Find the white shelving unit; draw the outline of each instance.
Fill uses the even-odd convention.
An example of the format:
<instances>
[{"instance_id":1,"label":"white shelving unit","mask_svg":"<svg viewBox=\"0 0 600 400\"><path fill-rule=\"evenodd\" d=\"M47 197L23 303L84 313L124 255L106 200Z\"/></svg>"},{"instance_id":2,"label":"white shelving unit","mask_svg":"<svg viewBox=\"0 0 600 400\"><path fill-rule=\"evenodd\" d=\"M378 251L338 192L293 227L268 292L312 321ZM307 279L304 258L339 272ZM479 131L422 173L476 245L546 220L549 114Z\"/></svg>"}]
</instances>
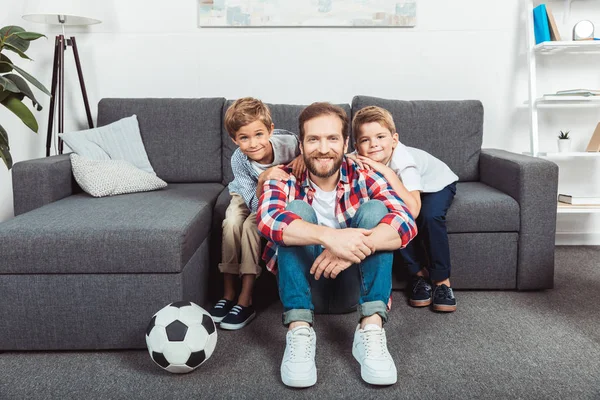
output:
<instances>
[{"instance_id":1,"label":"white shelving unit","mask_svg":"<svg viewBox=\"0 0 600 400\"><path fill-rule=\"evenodd\" d=\"M550 57L557 54L590 54L591 62L600 62L594 54L600 55L600 41L557 41L535 44L533 17L534 0L529 0L528 20L528 51L529 81L528 100L524 105L529 108L530 122L530 151L525 154L551 159L567 159L583 157L587 158L599 157L600 153L575 152L563 153L549 153L541 152L539 147L538 114L546 109L552 109L571 108L575 109L588 108L600 108L600 97L589 97L567 96L551 98L538 97L537 84L537 57ZM600 206L573 206L558 202L557 213L600 213ZM564 0L564 21L567 21L570 11L571 0Z\"/></svg>"}]
</instances>

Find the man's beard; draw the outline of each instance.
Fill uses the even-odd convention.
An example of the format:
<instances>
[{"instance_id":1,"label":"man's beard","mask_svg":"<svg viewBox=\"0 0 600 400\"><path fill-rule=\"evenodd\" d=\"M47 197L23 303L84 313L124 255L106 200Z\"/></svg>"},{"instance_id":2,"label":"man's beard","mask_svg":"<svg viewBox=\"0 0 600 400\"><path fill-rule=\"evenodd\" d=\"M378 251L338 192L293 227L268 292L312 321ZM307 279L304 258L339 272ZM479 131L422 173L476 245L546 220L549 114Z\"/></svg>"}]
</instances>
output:
<instances>
[{"instance_id":1,"label":"man's beard","mask_svg":"<svg viewBox=\"0 0 600 400\"><path fill-rule=\"evenodd\" d=\"M310 173L317 177L322 178L327 178L332 176L339 171L343 160L343 155L336 158L336 154L330 154L311 156L304 155L304 161L307 168ZM317 158L321 158L322 157L328 157L332 158L333 162L332 168L324 172L319 171Z\"/></svg>"}]
</instances>

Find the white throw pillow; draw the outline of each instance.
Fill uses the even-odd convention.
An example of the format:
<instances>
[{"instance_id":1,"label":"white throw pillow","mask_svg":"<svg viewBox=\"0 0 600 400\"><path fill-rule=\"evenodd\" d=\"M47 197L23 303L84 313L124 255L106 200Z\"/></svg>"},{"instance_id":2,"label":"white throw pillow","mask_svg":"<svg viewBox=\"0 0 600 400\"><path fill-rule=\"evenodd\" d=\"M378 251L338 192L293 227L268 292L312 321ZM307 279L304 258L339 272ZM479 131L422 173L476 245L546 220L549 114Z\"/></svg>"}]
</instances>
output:
<instances>
[{"instance_id":1,"label":"white throw pillow","mask_svg":"<svg viewBox=\"0 0 600 400\"><path fill-rule=\"evenodd\" d=\"M68 146L72 150L79 155L92 160L124 160L129 162L141 170L154 174L156 174L150 163L142 140L136 115L132 115L107 125L100 127L87 130L64 133L58 135Z\"/></svg>"},{"instance_id":2,"label":"white throw pillow","mask_svg":"<svg viewBox=\"0 0 600 400\"><path fill-rule=\"evenodd\" d=\"M155 190L166 187L167 183L153 174L140 170L130 163L123 160L91 160L73 153L70 156L73 174L80 187L87 193L95 197L111 196L120 194Z\"/></svg>"}]
</instances>

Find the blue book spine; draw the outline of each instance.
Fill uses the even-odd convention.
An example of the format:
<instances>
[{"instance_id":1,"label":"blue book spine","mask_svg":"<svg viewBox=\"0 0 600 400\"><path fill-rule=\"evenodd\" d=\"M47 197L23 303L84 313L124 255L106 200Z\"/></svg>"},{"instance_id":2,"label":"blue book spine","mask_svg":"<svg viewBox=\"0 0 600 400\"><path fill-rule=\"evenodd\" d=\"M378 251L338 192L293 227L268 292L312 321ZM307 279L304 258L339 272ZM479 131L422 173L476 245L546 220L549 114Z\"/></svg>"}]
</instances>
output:
<instances>
[{"instance_id":1,"label":"blue book spine","mask_svg":"<svg viewBox=\"0 0 600 400\"><path fill-rule=\"evenodd\" d=\"M538 44L547 41L551 41L550 29L549 26L548 17L545 4L541 4L533 9L534 31L536 44Z\"/></svg>"}]
</instances>

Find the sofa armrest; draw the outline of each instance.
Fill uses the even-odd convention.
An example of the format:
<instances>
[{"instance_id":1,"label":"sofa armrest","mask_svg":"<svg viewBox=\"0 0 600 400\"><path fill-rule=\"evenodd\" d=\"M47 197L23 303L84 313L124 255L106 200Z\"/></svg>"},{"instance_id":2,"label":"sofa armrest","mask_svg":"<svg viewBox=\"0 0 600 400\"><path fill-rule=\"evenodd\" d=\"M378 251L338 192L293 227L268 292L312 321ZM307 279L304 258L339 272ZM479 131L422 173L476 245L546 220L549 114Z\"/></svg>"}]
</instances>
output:
<instances>
[{"instance_id":1,"label":"sofa armrest","mask_svg":"<svg viewBox=\"0 0 600 400\"><path fill-rule=\"evenodd\" d=\"M547 160L496 149L482 149L479 166L481 182L493 187L511 196L519 203L520 211L520 226L518 248L517 283L517 289L521 290L553 288L554 274L554 256L557 208L558 166L554 163Z\"/></svg>"},{"instance_id":2,"label":"sofa armrest","mask_svg":"<svg viewBox=\"0 0 600 400\"><path fill-rule=\"evenodd\" d=\"M16 216L69 196L76 190L77 186L73 179L69 155L67 154L36 159L15 163L12 169L14 212Z\"/></svg>"}]
</instances>

